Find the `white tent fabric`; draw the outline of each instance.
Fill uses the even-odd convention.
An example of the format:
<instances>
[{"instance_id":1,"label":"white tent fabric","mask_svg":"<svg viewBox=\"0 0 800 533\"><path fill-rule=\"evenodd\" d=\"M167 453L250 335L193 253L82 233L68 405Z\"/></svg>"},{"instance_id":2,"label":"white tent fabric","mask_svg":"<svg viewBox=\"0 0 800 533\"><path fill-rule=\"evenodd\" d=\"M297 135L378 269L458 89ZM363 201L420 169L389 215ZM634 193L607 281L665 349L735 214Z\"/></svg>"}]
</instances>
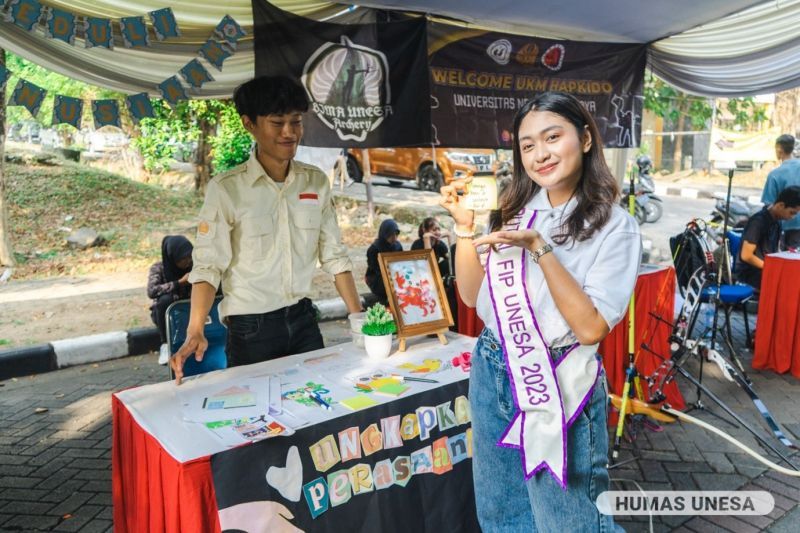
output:
<instances>
[{"instance_id":1,"label":"white tent fabric","mask_svg":"<svg viewBox=\"0 0 800 533\"><path fill-rule=\"evenodd\" d=\"M639 0L539 0L535 2L468 0L367 0L360 5L384 9L419 12L449 18L465 26L564 39L617 42L651 42L649 66L660 76L683 90L703 95L726 96L765 93L800 85L800 0L676 0L643 2ZM46 0L42 3L78 14L114 18L139 15L171 5L183 36L154 43L148 49L125 49L119 41L113 51L99 48L85 49L79 39L74 46L44 37L41 28L31 34L6 21L0 21L0 46L51 70L91 83L128 93L147 92L157 97L156 84L177 73L197 52L224 14L231 14L248 32L233 56L225 61L222 73L209 66L215 81L190 94L194 97L229 97L234 87L253 76L252 21L251 0L177 0ZM339 15L349 4L300 0L273 0L272 4L295 13L319 19ZM370 15L368 9L336 16L336 22L366 21Z\"/></svg>"},{"instance_id":2,"label":"white tent fabric","mask_svg":"<svg viewBox=\"0 0 800 533\"><path fill-rule=\"evenodd\" d=\"M157 84L174 75L191 59L198 57L198 51L225 14L230 14L248 34L238 42L237 51L224 62L222 72L207 64L205 65L216 81L205 84L201 90L188 92L192 97L217 98L230 97L235 87L253 76L254 69L252 8L250 0L229 0L224 2L204 0L183 0L167 2L163 0L43 0L43 5L60 8L80 16L91 16L117 19L124 16L147 16L147 12L168 6L172 8L182 36L160 42L153 40L148 48L126 49L118 37L113 50L97 47L85 49L83 39L76 39L75 45L44 37L42 27L30 33L9 22L0 19L0 47L55 72L92 84L128 93L146 92L153 96L159 96ZM301 0L286 0L272 2L299 14L316 18L327 18L343 11L344 7L333 3ZM366 15L363 11L339 16L337 20L355 20Z\"/></svg>"},{"instance_id":3,"label":"white tent fabric","mask_svg":"<svg viewBox=\"0 0 800 533\"><path fill-rule=\"evenodd\" d=\"M650 48L649 65L656 74L668 82L688 92L704 95L732 97L775 92L800 85L800 0L783 0L766 2L721 20L713 22L654 43Z\"/></svg>"}]
</instances>

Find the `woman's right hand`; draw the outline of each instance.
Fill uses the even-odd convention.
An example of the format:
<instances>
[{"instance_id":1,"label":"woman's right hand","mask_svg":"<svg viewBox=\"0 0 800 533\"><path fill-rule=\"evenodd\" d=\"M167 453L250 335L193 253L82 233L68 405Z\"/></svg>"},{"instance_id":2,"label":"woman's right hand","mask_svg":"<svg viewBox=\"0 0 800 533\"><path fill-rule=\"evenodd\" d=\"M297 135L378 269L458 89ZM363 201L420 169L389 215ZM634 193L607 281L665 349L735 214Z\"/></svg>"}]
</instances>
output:
<instances>
[{"instance_id":1,"label":"woman's right hand","mask_svg":"<svg viewBox=\"0 0 800 533\"><path fill-rule=\"evenodd\" d=\"M440 188L441 198L439 204L447 210L454 220L457 226L468 227L472 227L474 222L474 211L464 207L464 200L467 193L467 185L471 180L471 178L452 180L449 185L444 186Z\"/></svg>"}]
</instances>

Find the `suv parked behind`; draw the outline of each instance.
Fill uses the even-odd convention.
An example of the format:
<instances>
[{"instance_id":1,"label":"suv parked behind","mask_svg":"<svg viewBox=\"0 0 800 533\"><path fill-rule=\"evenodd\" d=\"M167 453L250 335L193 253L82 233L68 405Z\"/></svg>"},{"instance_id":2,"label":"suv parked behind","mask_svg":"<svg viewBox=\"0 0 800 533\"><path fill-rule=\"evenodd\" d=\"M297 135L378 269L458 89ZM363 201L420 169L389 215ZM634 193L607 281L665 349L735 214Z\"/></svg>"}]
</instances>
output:
<instances>
[{"instance_id":1,"label":"suv parked behind","mask_svg":"<svg viewBox=\"0 0 800 533\"><path fill-rule=\"evenodd\" d=\"M474 176L494 176L496 164L495 150L490 149L438 148L369 148L369 160L372 174L388 177L390 185L399 186L405 181L415 181L421 190L437 192L442 185L449 184L452 180ZM347 168L350 178L358 182L363 180L362 149L349 149L347 159Z\"/></svg>"}]
</instances>

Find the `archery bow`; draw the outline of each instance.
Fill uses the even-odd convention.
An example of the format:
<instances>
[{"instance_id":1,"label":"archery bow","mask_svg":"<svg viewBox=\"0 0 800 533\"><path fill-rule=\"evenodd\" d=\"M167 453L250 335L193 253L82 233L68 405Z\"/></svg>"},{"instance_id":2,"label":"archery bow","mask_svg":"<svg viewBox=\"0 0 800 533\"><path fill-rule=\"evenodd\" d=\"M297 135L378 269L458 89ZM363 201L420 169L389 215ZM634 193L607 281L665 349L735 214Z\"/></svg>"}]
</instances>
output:
<instances>
[{"instance_id":1,"label":"archery bow","mask_svg":"<svg viewBox=\"0 0 800 533\"><path fill-rule=\"evenodd\" d=\"M660 407L635 399L629 403L630 413L644 415L663 422L673 422L679 419L694 424L715 434L723 438L749 455L766 466L780 473L794 477L800 477L800 471L796 470L791 470L775 463L764 457L736 439L723 431L701 420L684 413L663 405ZM608 395L613 405L620 405L623 401L620 397L612 393Z\"/></svg>"}]
</instances>

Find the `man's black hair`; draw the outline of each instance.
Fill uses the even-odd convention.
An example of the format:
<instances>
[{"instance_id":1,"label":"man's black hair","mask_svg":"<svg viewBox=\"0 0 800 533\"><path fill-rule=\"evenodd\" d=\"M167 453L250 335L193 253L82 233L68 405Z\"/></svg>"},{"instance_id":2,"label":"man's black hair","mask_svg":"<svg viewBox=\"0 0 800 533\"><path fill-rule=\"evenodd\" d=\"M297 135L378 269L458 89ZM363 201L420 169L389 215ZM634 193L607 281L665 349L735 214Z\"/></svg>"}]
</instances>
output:
<instances>
[{"instance_id":1,"label":"man's black hair","mask_svg":"<svg viewBox=\"0 0 800 533\"><path fill-rule=\"evenodd\" d=\"M246 82L235 89L233 96L234 103L238 114L247 116L255 123L258 116L277 115L295 112L306 112L309 106L309 102L304 88L294 79L287 76L261 76Z\"/></svg>"},{"instance_id":2,"label":"man's black hair","mask_svg":"<svg viewBox=\"0 0 800 533\"><path fill-rule=\"evenodd\" d=\"M786 208L791 208L800 206L800 186L790 186L783 189L779 194L777 198L775 203L782 202Z\"/></svg>"},{"instance_id":3,"label":"man's black hair","mask_svg":"<svg viewBox=\"0 0 800 533\"><path fill-rule=\"evenodd\" d=\"M776 145L780 146L780 147L784 154L791 155L793 152L795 144L795 139L792 135L788 134L784 134L779 136L776 140Z\"/></svg>"}]
</instances>

